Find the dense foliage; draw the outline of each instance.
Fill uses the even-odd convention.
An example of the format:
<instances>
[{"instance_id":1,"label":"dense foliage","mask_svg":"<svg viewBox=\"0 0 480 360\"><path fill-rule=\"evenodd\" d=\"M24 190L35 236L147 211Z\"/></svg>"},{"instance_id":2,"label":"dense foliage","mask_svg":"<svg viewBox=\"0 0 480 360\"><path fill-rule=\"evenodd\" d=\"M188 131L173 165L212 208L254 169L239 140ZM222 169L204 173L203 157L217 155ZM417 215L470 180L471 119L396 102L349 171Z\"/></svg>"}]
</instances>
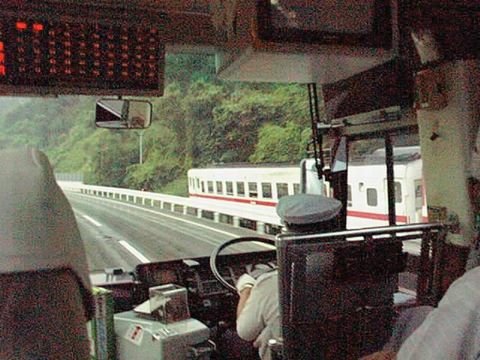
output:
<instances>
[{"instance_id":1,"label":"dense foliage","mask_svg":"<svg viewBox=\"0 0 480 360\"><path fill-rule=\"evenodd\" d=\"M151 99L154 106L154 117L152 126L143 133L144 163L139 165L139 144L140 134L136 131L112 131L96 129L94 125L95 97L24 98L0 98L0 148L19 146L34 146L46 151L58 172L84 172L86 182L104 185L128 187L184 195L186 191L186 173L189 168L203 166L215 162L299 162L306 154L306 146L310 136L307 92L305 86L273 84L250 84L218 81L214 75L214 58L207 56L174 55L167 58L166 88L164 97Z\"/></svg>"}]
</instances>

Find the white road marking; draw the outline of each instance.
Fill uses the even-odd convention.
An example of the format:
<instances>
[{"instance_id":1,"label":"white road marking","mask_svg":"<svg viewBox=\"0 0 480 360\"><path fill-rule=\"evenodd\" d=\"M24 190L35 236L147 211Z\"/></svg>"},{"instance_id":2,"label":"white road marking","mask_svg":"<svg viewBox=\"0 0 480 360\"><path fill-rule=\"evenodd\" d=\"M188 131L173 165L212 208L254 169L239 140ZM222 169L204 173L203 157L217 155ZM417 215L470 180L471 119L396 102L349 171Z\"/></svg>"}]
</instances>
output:
<instances>
[{"instance_id":1,"label":"white road marking","mask_svg":"<svg viewBox=\"0 0 480 360\"><path fill-rule=\"evenodd\" d=\"M165 214L149 209L118 201L107 199L102 198L101 201L108 201L128 207L142 210L150 213L168 218L174 220L186 223L213 231L235 238L239 237L239 235L221 230L202 224L197 223L184 219L169 215ZM258 245L270 249L275 249L275 246L258 242L253 242ZM74 194L87 197L91 198L92 197L84 194Z\"/></svg>"},{"instance_id":2,"label":"white road marking","mask_svg":"<svg viewBox=\"0 0 480 360\"><path fill-rule=\"evenodd\" d=\"M89 216L87 215L82 215L83 219L84 218L93 224L98 227L101 227L102 225L102 224L98 222Z\"/></svg>"},{"instance_id":3,"label":"white road marking","mask_svg":"<svg viewBox=\"0 0 480 360\"><path fill-rule=\"evenodd\" d=\"M150 263L151 261L126 241L124 240L120 240L119 243L121 245L125 248L140 261L143 263ZM99 228L103 225L89 216L84 214L78 210L74 209L74 213L80 216L81 216Z\"/></svg>"},{"instance_id":4,"label":"white road marking","mask_svg":"<svg viewBox=\"0 0 480 360\"><path fill-rule=\"evenodd\" d=\"M145 257L145 256L132 246L126 241L124 240L120 240L119 243L121 245L125 248L133 255L139 260L143 263L149 263L152 261Z\"/></svg>"},{"instance_id":5,"label":"white road marking","mask_svg":"<svg viewBox=\"0 0 480 360\"><path fill-rule=\"evenodd\" d=\"M75 215L80 216L84 218L93 224L98 227L101 227L102 225L102 224L98 222L89 216L75 209L73 209Z\"/></svg>"}]
</instances>

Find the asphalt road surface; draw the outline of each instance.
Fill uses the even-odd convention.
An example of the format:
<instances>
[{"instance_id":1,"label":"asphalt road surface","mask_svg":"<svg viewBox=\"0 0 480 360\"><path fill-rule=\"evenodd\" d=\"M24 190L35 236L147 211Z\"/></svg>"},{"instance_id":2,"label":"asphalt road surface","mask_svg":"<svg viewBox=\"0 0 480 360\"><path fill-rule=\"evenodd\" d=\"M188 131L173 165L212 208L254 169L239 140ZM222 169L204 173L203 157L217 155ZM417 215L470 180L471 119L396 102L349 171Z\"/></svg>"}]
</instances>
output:
<instances>
[{"instance_id":1,"label":"asphalt road surface","mask_svg":"<svg viewBox=\"0 0 480 360\"><path fill-rule=\"evenodd\" d=\"M106 199L75 193L66 192L75 214L85 246L90 271L121 267L128 271L133 269L137 264L149 262L204 256L209 256L213 249L225 241L236 237L253 236L259 236L254 231L242 228L235 228L229 225L215 223L211 220L203 219L150 207L121 202L117 200ZM265 245L249 243L232 246L231 252L266 250Z\"/></svg>"}]
</instances>

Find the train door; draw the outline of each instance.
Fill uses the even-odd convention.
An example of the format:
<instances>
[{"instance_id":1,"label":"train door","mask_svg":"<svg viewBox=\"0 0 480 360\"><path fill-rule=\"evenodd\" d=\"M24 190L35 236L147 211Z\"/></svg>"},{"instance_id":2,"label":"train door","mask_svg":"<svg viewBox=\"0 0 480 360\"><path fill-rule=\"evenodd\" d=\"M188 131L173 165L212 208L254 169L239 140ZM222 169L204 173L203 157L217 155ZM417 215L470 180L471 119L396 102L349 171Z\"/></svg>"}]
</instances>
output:
<instances>
[{"instance_id":1,"label":"train door","mask_svg":"<svg viewBox=\"0 0 480 360\"><path fill-rule=\"evenodd\" d=\"M396 224L406 224L411 222L408 210L408 197L407 186L408 188L407 180L403 177L394 177L394 190L395 196L394 196L396 215ZM385 177L383 183L383 187L384 203L387 204L388 202L388 185L387 180ZM400 170L397 166L395 169L396 173ZM385 215L389 214L386 208Z\"/></svg>"},{"instance_id":2,"label":"train door","mask_svg":"<svg viewBox=\"0 0 480 360\"><path fill-rule=\"evenodd\" d=\"M419 218L415 216L414 180L421 178L421 162L415 123L414 125L405 124L404 128L392 132L388 131L389 121L381 124L388 129L380 131L378 122L366 122L362 132L357 134L352 130L347 128L337 131L337 136L343 132L348 135L338 137L333 148L334 160L336 155L335 148L342 138L346 138L347 170L340 180L333 180L332 185L337 198L341 199L345 205L346 213L346 228L352 229L376 226L384 226L414 222L418 222Z\"/></svg>"},{"instance_id":3,"label":"train door","mask_svg":"<svg viewBox=\"0 0 480 360\"><path fill-rule=\"evenodd\" d=\"M415 222L420 223L418 222L423 222L428 220L425 215L426 215L424 209L425 211L426 206L425 201L423 180L421 179L416 179L418 180L414 180L414 194L415 216Z\"/></svg>"},{"instance_id":4,"label":"train door","mask_svg":"<svg viewBox=\"0 0 480 360\"><path fill-rule=\"evenodd\" d=\"M388 194L386 183L386 175L385 156L378 152L384 145L384 140L376 138L369 138L352 141L349 145L348 188L347 215L347 229L353 229L371 227L384 226L388 225Z\"/></svg>"},{"instance_id":5,"label":"train door","mask_svg":"<svg viewBox=\"0 0 480 360\"><path fill-rule=\"evenodd\" d=\"M364 165L354 165L350 167L348 177L348 183L350 190L350 202L347 206L347 228L351 229L368 227L383 226L388 225L388 211L385 199L388 199L386 189L381 182L385 179L385 170L383 166L366 164Z\"/></svg>"},{"instance_id":6,"label":"train door","mask_svg":"<svg viewBox=\"0 0 480 360\"><path fill-rule=\"evenodd\" d=\"M404 184L403 190L405 214L407 218L408 223L421 223L427 221L427 217L424 182L422 175L422 161L420 157L420 150L413 149L408 161L398 166L400 166L404 168L403 172ZM395 175L399 175L397 171Z\"/></svg>"}]
</instances>

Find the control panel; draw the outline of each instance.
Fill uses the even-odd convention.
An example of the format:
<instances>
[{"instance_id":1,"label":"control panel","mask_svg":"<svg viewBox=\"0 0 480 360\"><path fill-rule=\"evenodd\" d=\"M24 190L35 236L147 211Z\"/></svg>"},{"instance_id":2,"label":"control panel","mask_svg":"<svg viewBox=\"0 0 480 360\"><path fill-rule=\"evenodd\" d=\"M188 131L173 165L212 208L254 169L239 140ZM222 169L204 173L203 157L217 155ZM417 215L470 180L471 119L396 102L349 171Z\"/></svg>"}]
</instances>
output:
<instances>
[{"instance_id":1,"label":"control panel","mask_svg":"<svg viewBox=\"0 0 480 360\"><path fill-rule=\"evenodd\" d=\"M192 316L210 326L219 321L234 321L238 296L222 286L214 276L210 269L208 257L152 263L138 265L135 271L137 280L142 285L146 298L149 287L171 283L175 283L187 288L190 312ZM254 264L267 264L276 261L276 251L261 251L259 252L223 255L218 258L217 266L222 276L232 284Z\"/></svg>"}]
</instances>

